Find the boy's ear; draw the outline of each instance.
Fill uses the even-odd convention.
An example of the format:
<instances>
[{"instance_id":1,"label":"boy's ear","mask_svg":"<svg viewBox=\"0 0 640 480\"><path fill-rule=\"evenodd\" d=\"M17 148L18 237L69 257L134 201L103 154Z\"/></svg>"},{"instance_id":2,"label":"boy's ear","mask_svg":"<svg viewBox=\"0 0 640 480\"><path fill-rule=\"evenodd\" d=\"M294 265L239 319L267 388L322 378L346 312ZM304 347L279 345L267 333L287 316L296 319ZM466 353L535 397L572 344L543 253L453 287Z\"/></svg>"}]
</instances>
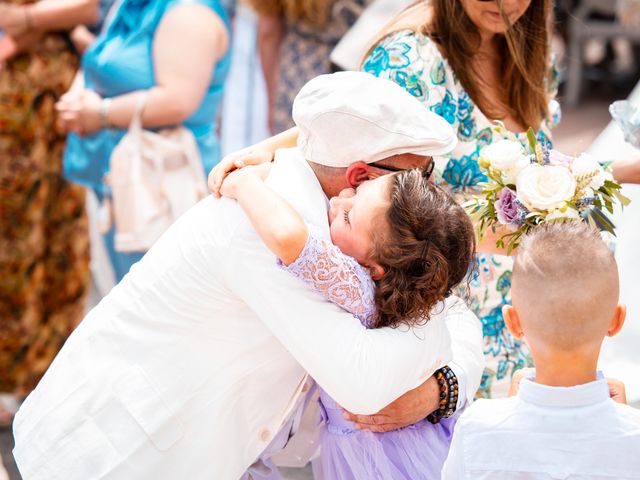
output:
<instances>
[{"instance_id":1,"label":"boy's ear","mask_svg":"<svg viewBox=\"0 0 640 480\"><path fill-rule=\"evenodd\" d=\"M357 187L364 182L370 179L369 172L369 167L365 162L359 161L352 164L347 168L346 175L346 180L350 187Z\"/></svg>"},{"instance_id":2,"label":"boy's ear","mask_svg":"<svg viewBox=\"0 0 640 480\"><path fill-rule=\"evenodd\" d=\"M518 314L515 308L511 305L504 305L502 308L502 312L504 321L508 329L515 338L520 338L524 335Z\"/></svg>"},{"instance_id":3,"label":"boy's ear","mask_svg":"<svg viewBox=\"0 0 640 480\"><path fill-rule=\"evenodd\" d=\"M608 329L607 332L607 336L612 337L619 333L625 321L626 317L626 305L622 304L618 304L615 310Z\"/></svg>"}]
</instances>

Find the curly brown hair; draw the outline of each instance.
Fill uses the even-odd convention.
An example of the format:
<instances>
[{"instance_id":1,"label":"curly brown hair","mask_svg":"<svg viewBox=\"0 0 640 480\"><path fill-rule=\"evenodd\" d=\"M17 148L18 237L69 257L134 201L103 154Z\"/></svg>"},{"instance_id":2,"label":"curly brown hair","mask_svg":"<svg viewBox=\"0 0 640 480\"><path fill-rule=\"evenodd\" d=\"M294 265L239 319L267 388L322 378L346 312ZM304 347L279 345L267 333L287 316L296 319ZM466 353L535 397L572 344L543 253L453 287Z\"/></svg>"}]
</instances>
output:
<instances>
[{"instance_id":1,"label":"curly brown hair","mask_svg":"<svg viewBox=\"0 0 640 480\"><path fill-rule=\"evenodd\" d=\"M429 320L433 307L452 293L453 288L463 281L474 265L475 238L473 225L465 212L448 193L431 183L423 174L422 170L414 169L393 174L390 184L390 207L380 219L386 228L379 228L380 233L373 236L373 250L370 258L384 268L384 274L376 283L375 301L377 309L376 327L422 324Z\"/></svg>"}]
</instances>

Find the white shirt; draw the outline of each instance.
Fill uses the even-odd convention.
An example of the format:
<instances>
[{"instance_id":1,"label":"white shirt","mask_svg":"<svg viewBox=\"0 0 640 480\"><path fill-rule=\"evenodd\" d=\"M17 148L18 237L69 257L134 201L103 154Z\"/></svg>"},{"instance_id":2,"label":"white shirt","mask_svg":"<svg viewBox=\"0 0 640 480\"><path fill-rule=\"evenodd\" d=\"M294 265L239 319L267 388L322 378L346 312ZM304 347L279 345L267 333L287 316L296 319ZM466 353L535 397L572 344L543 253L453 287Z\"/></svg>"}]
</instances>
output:
<instances>
[{"instance_id":1,"label":"white shirt","mask_svg":"<svg viewBox=\"0 0 640 480\"><path fill-rule=\"evenodd\" d=\"M609 399L609 390L605 379L599 373L597 381L573 387L551 387L535 383L532 379L523 379L517 396L506 399L490 400L478 400L465 411L456 425L449 456L443 468L442 479L504 480L593 479L640 479L640 411Z\"/></svg>"},{"instance_id":2,"label":"white shirt","mask_svg":"<svg viewBox=\"0 0 640 480\"><path fill-rule=\"evenodd\" d=\"M450 360L450 343L444 318L459 324L460 336L472 342L459 358L471 357L465 370L470 378L480 377L481 341L477 319L452 299L427 324L410 331L392 328L368 330L354 317L310 291L298 279L279 268L236 201L208 197L184 214L100 304L93 309L70 337L38 386L23 404L14 421L15 458L24 480L150 479L238 479L286 422L304 389L307 371L345 408L358 413L374 413L405 392L421 384L440 365ZM329 235L324 193L310 167L292 150L281 154L267 181L297 209L317 234Z\"/></svg>"}]
</instances>

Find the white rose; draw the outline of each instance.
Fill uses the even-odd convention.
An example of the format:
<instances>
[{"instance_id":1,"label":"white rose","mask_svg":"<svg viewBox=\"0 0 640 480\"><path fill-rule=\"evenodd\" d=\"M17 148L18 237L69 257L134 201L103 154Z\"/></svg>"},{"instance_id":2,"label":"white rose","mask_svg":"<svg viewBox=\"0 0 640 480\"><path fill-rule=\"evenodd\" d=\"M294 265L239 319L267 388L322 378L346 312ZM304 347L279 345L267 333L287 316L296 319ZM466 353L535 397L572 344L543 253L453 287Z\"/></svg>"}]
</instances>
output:
<instances>
[{"instance_id":1,"label":"white rose","mask_svg":"<svg viewBox=\"0 0 640 480\"><path fill-rule=\"evenodd\" d=\"M564 212L559 209L557 209L550 213L545 217L546 221L550 221L560 219L569 221L572 220L580 220L580 216L577 210L571 207L567 207Z\"/></svg>"},{"instance_id":2,"label":"white rose","mask_svg":"<svg viewBox=\"0 0 640 480\"><path fill-rule=\"evenodd\" d=\"M587 186L593 189L594 191L599 189L609 177L600 164L590 155L583 153L573 161L570 167L573 174L576 178L585 175L591 174L597 171L597 175L595 175Z\"/></svg>"},{"instance_id":3,"label":"white rose","mask_svg":"<svg viewBox=\"0 0 640 480\"><path fill-rule=\"evenodd\" d=\"M563 206L565 202L570 201L575 194L576 182L571 172L567 168L560 166L543 166L539 164L531 164L518 174L516 182L517 195L520 201L530 210L545 210L550 213Z\"/></svg>"},{"instance_id":4,"label":"white rose","mask_svg":"<svg viewBox=\"0 0 640 480\"><path fill-rule=\"evenodd\" d=\"M531 163L528 157L521 154L518 159L510 169L502 171L502 178L505 184L515 184L519 173L529 166Z\"/></svg>"},{"instance_id":5,"label":"white rose","mask_svg":"<svg viewBox=\"0 0 640 480\"><path fill-rule=\"evenodd\" d=\"M520 143L508 140L501 140L484 147L480 153L480 159L485 161L490 164L493 169L503 172L508 171L515 167L523 155L523 150Z\"/></svg>"}]
</instances>

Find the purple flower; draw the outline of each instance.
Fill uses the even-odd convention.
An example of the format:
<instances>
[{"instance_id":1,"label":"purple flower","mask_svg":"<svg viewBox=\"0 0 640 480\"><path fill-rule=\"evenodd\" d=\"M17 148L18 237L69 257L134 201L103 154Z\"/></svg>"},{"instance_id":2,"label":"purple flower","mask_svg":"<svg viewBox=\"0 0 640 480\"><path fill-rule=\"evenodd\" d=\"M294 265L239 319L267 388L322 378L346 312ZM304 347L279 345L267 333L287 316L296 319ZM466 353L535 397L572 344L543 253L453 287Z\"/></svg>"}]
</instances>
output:
<instances>
[{"instance_id":1,"label":"purple flower","mask_svg":"<svg viewBox=\"0 0 640 480\"><path fill-rule=\"evenodd\" d=\"M557 166L569 167L573 162L573 158L555 150L551 150L549 153L549 161L550 165Z\"/></svg>"},{"instance_id":2,"label":"purple flower","mask_svg":"<svg viewBox=\"0 0 640 480\"><path fill-rule=\"evenodd\" d=\"M507 187L504 187L499 194L494 206L497 214L498 220L502 225L514 224L518 224L520 219L521 212L518 204L516 195L512 190Z\"/></svg>"}]
</instances>

